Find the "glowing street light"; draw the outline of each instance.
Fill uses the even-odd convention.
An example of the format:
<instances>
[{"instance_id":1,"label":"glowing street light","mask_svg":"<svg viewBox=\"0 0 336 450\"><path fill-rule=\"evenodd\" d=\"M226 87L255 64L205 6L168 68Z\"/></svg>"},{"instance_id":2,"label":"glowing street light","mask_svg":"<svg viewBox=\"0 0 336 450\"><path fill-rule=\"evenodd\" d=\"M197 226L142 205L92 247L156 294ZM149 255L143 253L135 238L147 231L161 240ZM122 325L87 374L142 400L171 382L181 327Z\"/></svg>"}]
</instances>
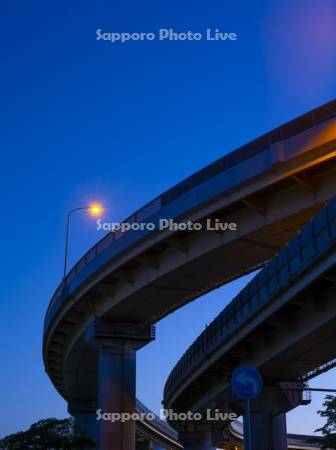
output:
<instances>
[{"instance_id":1,"label":"glowing street light","mask_svg":"<svg viewBox=\"0 0 336 450\"><path fill-rule=\"evenodd\" d=\"M88 207L88 210L91 215L95 217L100 217L104 212L104 210L101 204L97 203L94 203Z\"/></svg>"},{"instance_id":2,"label":"glowing street light","mask_svg":"<svg viewBox=\"0 0 336 450\"><path fill-rule=\"evenodd\" d=\"M94 217L98 217L102 215L104 213L104 209L102 205L98 203L94 203L92 204L87 206L79 207L73 209L68 212L67 217L66 235L65 244L64 270L63 275L63 281L65 281L66 274L67 270L68 252L69 237L70 227L70 220L73 213L80 211L86 210L90 215Z\"/></svg>"}]
</instances>

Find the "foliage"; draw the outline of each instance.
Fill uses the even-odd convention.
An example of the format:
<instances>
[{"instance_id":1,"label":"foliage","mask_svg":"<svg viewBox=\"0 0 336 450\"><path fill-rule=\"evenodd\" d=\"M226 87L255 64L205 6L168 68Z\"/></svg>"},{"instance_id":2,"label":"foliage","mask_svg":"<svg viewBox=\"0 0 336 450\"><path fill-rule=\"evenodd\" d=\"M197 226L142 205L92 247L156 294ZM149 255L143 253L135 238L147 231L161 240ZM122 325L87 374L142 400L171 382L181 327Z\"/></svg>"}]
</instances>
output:
<instances>
[{"instance_id":1,"label":"foliage","mask_svg":"<svg viewBox=\"0 0 336 450\"><path fill-rule=\"evenodd\" d=\"M322 433L322 437L315 437L310 439L310 442L316 443L320 445L322 450L336 450L336 397L331 395L327 395L323 404L324 410L319 410L318 413L321 417L326 418L327 420L323 427L317 429L314 431Z\"/></svg>"},{"instance_id":2,"label":"foliage","mask_svg":"<svg viewBox=\"0 0 336 450\"><path fill-rule=\"evenodd\" d=\"M27 431L19 432L6 437L0 441L0 450L71 450L87 448L96 448L95 442L90 438L86 437L77 425L76 426L72 418L60 420L53 418L49 418L34 423Z\"/></svg>"}]
</instances>

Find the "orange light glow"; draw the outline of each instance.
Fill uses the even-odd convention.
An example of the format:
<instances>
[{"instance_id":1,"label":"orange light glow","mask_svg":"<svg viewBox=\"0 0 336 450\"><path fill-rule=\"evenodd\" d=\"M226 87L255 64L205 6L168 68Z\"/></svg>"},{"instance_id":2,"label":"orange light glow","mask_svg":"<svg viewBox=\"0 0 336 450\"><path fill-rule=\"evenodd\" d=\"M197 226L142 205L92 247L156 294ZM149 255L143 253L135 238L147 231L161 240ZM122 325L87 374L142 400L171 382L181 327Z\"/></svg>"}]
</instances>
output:
<instances>
[{"instance_id":1,"label":"orange light glow","mask_svg":"<svg viewBox=\"0 0 336 450\"><path fill-rule=\"evenodd\" d=\"M101 216L104 212L104 209L101 204L95 203L91 205L90 205L88 209L89 212L92 216L97 217Z\"/></svg>"}]
</instances>

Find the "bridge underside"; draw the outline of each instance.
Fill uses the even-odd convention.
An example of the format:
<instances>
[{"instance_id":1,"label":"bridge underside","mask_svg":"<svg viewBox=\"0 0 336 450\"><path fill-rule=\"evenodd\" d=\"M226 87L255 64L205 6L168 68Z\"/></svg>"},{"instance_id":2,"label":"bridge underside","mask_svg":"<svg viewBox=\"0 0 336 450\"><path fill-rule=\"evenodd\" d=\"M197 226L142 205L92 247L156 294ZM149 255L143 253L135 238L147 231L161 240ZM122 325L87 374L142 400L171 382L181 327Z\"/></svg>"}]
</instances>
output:
<instances>
[{"instance_id":1,"label":"bridge underside","mask_svg":"<svg viewBox=\"0 0 336 450\"><path fill-rule=\"evenodd\" d=\"M112 412L119 411L123 404L130 413L135 409L135 353L144 343L152 340L149 326L188 302L240 276L263 266L336 193L336 131L335 106L332 102L267 135L200 172L153 201L155 208L150 214L145 207L134 215L136 222L146 209L146 220L173 217L177 221L204 222L208 219L236 223L238 227L236 232L204 231L156 231L148 233L128 232L119 240L114 234L101 241L79 261L56 291L46 316L43 354L47 372L59 393L71 404L102 405ZM253 328L244 327L231 341L230 346L213 356L217 363L194 373L186 386L180 386L168 402L174 410L199 409L211 404L241 412L241 404L230 396L229 379L232 368L242 361L259 367L276 402L276 412L289 410L288 402L278 384L305 372L328 360L335 323L329 317L336 314L329 294L333 288L333 273L325 279L302 299L298 294L284 305L268 312L263 323L254 323ZM135 425L110 425L99 423L98 450L133 450L135 443ZM253 413L264 413L265 407L261 398L253 406ZM205 432L204 439L209 449L213 447L213 438ZM311 325L312 319L319 328L318 338ZM196 450L191 433L187 445ZM316 301L319 288L323 294L323 302ZM218 379L226 380L226 385L218 386ZM145 446L147 439L137 444ZM147 326L146 339L143 333Z\"/></svg>"},{"instance_id":2,"label":"bridge underside","mask_svg":"<svg viewBox=\"0 0 336 450\"><path fill-rule=\"evenodd\" d=\"M329 164L314 170L318 174L314 180L315 189L313 193L297 183L286 181L286 189L282 184L276 187L269 188L259 194L265 208L264 213L251 205L247 206L240 203L218 211L216 217L239 224L239 231L230 234L218 233L212 231L180 233L176 236L178 244L162 248L163 243L159 243L152 249L161 269L139 267L133 270L126 265L124 269L136 275L131 283L117 281L113 276L105 278L102 286L96 286L86 293L84 301L72 310L71 314L63 322L63 327L77 327L77 331L68 344L63 374L64 384L67 388L66 398L82 399L97 395L98 354L85 345L84 329L91 322L94 311L98 311L104 320L114 322L153 322L196 297L258 267L273 256L324 204L335 192L335 168ZM130 294L121 302L117 302L117 291L126 289ZM54 336L56 346L64 342L65 336L61 332ZM140 287L135 287L137 278L147 281ZM82 317L79 325L77 317Z\"/></svg>"},{"instance_id":3,"label":"bridge underside","mask_svg":"<svg viewBox=\"0 0 336 450\"><path fill-rule=\"evenodd\" d=\"M260 325L250 324L234 336L218 354L212 356L212 364L208 369L194 374L195 380L183 392L174 403L168 406L178 410L184 411L186 407L195 410L207 408L220 408L226 412L228 408L242 414L242 403L232 398L231 383L231 376L233 369L242 364L250 365L259 369L263 376L265 386L264 393L250 403L252 411L260 412L271 411L273 404L274 413L286 412L292 408L291 403L279 383L295 381L308 372L335 358L336 324L336 273L333 269L303 292L296 296L284 306L275 311L264 312L266 318ZM223 388L225 378L227 382L227 387ZM282 297L279 302L283 301Z\"/></svg>"}]
</instances>

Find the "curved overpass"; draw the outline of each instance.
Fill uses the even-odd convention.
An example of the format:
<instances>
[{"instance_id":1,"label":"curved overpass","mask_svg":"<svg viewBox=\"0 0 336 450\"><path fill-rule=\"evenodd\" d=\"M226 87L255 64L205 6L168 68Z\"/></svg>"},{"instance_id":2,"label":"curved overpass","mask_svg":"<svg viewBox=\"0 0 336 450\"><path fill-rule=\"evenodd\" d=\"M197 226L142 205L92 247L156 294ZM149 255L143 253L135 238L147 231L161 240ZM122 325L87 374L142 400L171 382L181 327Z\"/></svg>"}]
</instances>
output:
<instances>
[{"instance_id":1,"label":"curved overpass","mask_svg":"<svg viewBox=\"0 0 336 450\"><path fill-rule=\"evenodd\" d=\"M137 422L137 436L136 449L143 449L147 447L151 450L151 444L161 449L174 450L180 450L183 448L178 439L178 433L165 422L162 420L137 399L136 406L136 411L145 415L145 419ZM150 414L150 421L149 417Z\"/></svg>"},{"instance_id":2,"label":"curved overpass","mask_svg":"<svg viewBox=\"0 0 336 450\"><path fill-rule=\"evenodd\" d=\"M242 450L243 446L243 429L242 425L239 421L231 422L228 428L228 434L223 445L220 445L220 448L224 448L226 450ZM321 447L316 444L310 442L311 436L302 435L294 434L287 434L287 445L288 450L311 450L318 449Z\"/></svg>"},{"instance_id":3,"label":"curved overpass","mask_svg":"<svg viewBox=\"0 0 336 450\"><path fill-rule=\"evenodd\" d=\"M157 225L162 217L180 221L203 222L207 219L221 219L239 224L236 232L191 231L149 230L110 233L97 244L78 262L55 292L46 314L43 344L43 354L46 371L60 394L69 402L93 402L97 400L98 382L98 358L97 343L106 338L106 325L113 324L113 339L126 339L115 329L119 324L146 325L154 323L184 304L225 283L264 264L335 193L336 119L336 101L322 106L269 133L222 158L161 195L129 218L125 222L152 222ZM97 318L103 323L104 332L90 329L95 336L95 342L88 343L87 330ZM137 335L135 348L139 348L146 342L141 330L141 336ZM151 332L147 329L149 341Z\"/></svg>"},{"instance_id":4,"label":"curved overpass","mask_svg":"<svg viewBox=\"0 0 336 450\"><path fill-rule=\"evenodd\" d=\"M218 408L242 413L242 402L232 396L231 375L235 367L246 364L257 367L263 376L264 386L263 393L250 403L252 413L271 413L274 417L293 408L300 403L303 386L301 382L306 374L335 359L336 317L336 196L332 201L304 226L301 231L284 246L211 323L189 348L174 368L165 385L164 396L165 407L177 411L213 409ZM296 404L289 393L296 390L298 395ZM260 445L253 448L269 448Z\"/></svg>"}]
</instances>

